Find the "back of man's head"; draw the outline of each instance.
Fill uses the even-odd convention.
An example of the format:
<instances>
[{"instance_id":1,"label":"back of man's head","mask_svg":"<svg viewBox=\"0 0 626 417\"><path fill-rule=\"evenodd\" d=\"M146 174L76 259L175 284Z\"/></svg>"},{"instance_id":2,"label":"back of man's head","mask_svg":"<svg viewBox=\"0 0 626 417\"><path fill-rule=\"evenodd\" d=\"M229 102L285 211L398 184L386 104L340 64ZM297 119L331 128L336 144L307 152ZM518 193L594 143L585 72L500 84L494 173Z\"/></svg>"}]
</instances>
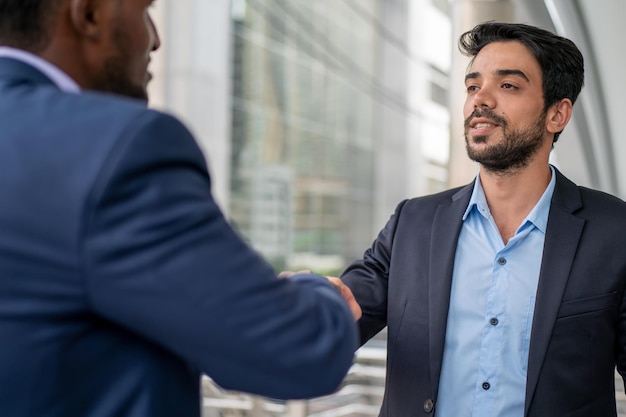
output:
<instances>
[{"instance_id":1,"label":"back of man's head","mask_svg":"<svg viewBox=\"0 0 626 417\"><path fill-rule=\"evenodd\" d=\"M50 25L56 15L57 8L62 4L63 0L0 0L0 45L5 46L10 46L35 52L39 51L45 47L49 41L50 31Z\"/></svg>"}]
</instances>

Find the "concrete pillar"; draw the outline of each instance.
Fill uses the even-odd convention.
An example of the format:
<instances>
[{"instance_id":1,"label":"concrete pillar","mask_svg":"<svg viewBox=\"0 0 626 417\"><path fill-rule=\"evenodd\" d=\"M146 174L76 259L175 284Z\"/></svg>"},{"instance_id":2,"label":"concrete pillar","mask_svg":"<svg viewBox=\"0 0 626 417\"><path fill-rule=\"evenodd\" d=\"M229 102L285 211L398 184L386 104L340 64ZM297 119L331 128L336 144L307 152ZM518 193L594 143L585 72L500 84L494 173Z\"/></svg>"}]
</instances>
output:
<instances>
[{"instance_id":1,"label":"concrete pillar","mask_svg":"<svg viewBox=\"0 0 626 417\"><path fill-rule=\"evenodd\" d=\"M151 13L162 41L161 49L155 53L152 68L154 79L149 87L150 103L152 107L172 113L179 117L193 133L207 160L212 179L212 192L217 202L226 213L229 207L230 187L231 72L231 2L227 0L158 1Z\"/></svg>"},{"instance_id":2,"label":"concrete pillar","mask_svg":"<svg viewBox=\"0 0 626 417\"><path fill-rule=\"evenodd\" d=\"M457 186L469 183L476 176L478 169L477 164L468 158L465 146L463 122L463 106L466 94L464 83L464 78L470 59L461 54L456 46L454 47L450 75L451 79L450 86L451 137L449 165L449 187ZM515 15L515 9L512 0L450 0L452 11L452 20L453 42L457 43L460 35L480 23L491 20L509 22L513 22Z\"/></svg>"}]
</instances>

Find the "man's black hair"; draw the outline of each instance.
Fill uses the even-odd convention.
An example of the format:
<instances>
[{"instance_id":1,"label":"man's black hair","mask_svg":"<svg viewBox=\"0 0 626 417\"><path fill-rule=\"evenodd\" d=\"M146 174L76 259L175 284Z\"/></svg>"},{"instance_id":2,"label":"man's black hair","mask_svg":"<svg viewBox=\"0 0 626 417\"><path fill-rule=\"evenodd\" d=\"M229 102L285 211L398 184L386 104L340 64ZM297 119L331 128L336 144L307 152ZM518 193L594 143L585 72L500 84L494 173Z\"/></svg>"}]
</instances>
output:
<instances>
[{"instance_id":1,"label":"man's black hair","mask_svg":"<svg viewBox=\"0 0 626 417\"><path fill-rule=\"evenodd\" d=\"M45 47L49 40L49 24L57 10L57 7L61 4L61 0L0 0L0 45L15 47L31 51L36 51Z\"/></svg>"}]
</instances>

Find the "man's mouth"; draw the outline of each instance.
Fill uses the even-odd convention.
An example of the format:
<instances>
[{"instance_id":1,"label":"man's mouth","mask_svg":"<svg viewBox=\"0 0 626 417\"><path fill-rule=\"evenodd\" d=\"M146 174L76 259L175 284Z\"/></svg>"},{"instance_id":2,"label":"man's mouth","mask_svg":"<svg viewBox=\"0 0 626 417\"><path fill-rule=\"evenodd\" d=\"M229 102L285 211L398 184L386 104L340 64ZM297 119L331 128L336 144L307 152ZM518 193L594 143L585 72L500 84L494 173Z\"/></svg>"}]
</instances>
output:
<instances>
[{"instance_id":1,"label":"man's mouth","mask_svg":"<svg viewBox=\"0 0 626 417\"><path fill-rule=\"evenodd\" d=\"M489 129L494 129L498 127L506 128L507 123L505 119L495 114L494 112L485 110L480 110L476 109L464 122L465 129L471 128L469 129L485 131Z\"/></svg>"},{"instance_id":2,"label":"man's mouth","mask_svg":"<svg viewBox=\"0 0 626 417\"><path fill-rule=\"evenodd\" d=\"M486 132L499 127L499 124L494 121L487 119L483 117L477 117L469 122L468 127L475 132Z\"/></svg>"},{"instance_id":3,"label":"man's mouth","mask_svg":"<svg viewBox=\"0 0 626 417\"><path fill-rule=\"evenodd\" d=\"M473 125L472 128L477 129L485 129L497 126L495 124L487 123L477 123Z\"/></svg>"}]
</instances>

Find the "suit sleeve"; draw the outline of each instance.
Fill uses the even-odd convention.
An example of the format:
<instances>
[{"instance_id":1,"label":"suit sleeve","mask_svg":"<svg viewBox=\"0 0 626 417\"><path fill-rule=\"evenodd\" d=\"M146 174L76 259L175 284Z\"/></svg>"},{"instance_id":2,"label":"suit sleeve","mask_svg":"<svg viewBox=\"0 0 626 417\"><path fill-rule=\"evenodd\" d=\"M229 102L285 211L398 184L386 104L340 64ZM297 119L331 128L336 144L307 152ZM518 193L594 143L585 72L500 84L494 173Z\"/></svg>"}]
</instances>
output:
<instances>
[{"instance_id":1,"label":"suit sleeve","mask_svg":"<svg viewBox=\"0 0 626 417\"><path fill-rule=\"evenodd\" d=\"M83 253L86 286L91 305L97 314L164 347L211 377L223 387L281 399L313 397L330 393L339 385L351 365L357 344L357 329L349 309L335 289L323 278L313 275L298 276L291 279L276 279L274 270L241 240L229 225L211 196L210 181L202 155L190 132L172 117L149 110L127 128L117 147L108 157L86 207Z\"/></svg>"},{"instance_id":2,"label":"suit sleeve","mask_svg":"<svg viewBox=\"0 0 626 417\"><path fill-rule=\"evenodd\" d=\"M406 201L402 201L398 206L394 214L380 232L370 248L365 251L363 258L352 263L344 272L341 277L342 281L351 289L362 310L362 317L358 322L360 334L360 343L363 344L383 329L387 324L388 279L391 265L392 249L397 226L401 211Z\"/></svg>"}]
</instances>

